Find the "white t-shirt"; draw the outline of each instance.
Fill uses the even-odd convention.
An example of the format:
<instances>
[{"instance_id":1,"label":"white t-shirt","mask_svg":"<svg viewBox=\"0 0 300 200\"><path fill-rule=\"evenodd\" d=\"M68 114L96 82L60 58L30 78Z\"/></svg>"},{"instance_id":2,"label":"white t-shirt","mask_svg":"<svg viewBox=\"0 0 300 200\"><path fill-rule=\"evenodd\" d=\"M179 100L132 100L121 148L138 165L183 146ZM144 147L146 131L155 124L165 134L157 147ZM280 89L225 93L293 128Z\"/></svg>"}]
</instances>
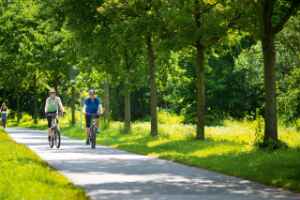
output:
<instances>
[{"instance_id":1,"label":"white t-shirt","mask_svg":"<svg viewBox=\"0 0 300 200\"><path fill-rule=\"evenodd\" d=\"M46 99L45 112L58 112L58 111L63 109L62 103L60 97L56 96L57 97L52 98L54 97L49 97Z\"/></svg>"}]
</instances>

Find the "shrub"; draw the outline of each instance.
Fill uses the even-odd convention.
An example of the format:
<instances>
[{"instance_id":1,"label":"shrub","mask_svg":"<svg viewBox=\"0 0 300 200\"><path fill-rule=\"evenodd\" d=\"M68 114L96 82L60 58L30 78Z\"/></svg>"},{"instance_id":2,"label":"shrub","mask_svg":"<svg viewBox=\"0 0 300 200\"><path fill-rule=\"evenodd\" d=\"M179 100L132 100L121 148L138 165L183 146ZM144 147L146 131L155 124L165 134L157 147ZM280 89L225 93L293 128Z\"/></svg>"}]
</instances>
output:
<instances>
[{"instance_id":1,"label":"shrub","mask_svg":"<svg viewBox=\"0 0 300 200\"><path fill-rule=\"evenodd\" d=\"M176 114L175 113L171 113L165 110L159 110L158 113L158 122L161 124L178 124L183 123L184 119L184 117Z\"/></svg>"}]
</instances>

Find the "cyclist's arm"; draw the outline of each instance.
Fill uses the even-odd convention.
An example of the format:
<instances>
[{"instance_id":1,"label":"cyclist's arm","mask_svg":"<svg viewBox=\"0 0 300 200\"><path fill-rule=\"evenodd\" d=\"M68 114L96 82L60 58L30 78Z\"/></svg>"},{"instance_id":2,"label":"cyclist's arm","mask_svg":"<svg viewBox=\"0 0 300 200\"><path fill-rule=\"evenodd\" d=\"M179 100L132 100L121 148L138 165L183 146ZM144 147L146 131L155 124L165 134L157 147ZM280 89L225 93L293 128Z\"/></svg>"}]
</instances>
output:
<instances>
[{"instance_id":1,"label":"cyclist's arm","mask_svg":"<svg viewBox=\"0 0 300 200\"><path fill-rule=\"evenodd\" d=\"M84 102L83 109L84 110L82 110L85 115L86 113L86 102Z\"/></svg>"},{"instance_id":2,"label":"cyclist's arm","mask_svg":"<svg viewBox=\"0 0 300 200\"><path fill-rule=\"evenodd\" d=\"M44 107L45 114L46 112L47 114L48 104L48 99L46 99L45 109Z\"/></svg>"},{"instance_id":3,"label":"cyclist's arm","mask_svg":"<svg viewBox=\"0 0 300 200\"><path fill-rule=\"evenodd\" d=\"M98 107L98 112L99 114L103 114L103 108L101 102Z\"/></svg>"},{"instance_id":4,"label":"cyclist's arm","mask_svg":"<svg viewBox=\"0 0 300 200\"><path fill-rule=\"evenodd\" d=\"M64 108L61 100L58 96L58 102L59 108L62 113L64 113Z\"/></svg>"}]
</instances>

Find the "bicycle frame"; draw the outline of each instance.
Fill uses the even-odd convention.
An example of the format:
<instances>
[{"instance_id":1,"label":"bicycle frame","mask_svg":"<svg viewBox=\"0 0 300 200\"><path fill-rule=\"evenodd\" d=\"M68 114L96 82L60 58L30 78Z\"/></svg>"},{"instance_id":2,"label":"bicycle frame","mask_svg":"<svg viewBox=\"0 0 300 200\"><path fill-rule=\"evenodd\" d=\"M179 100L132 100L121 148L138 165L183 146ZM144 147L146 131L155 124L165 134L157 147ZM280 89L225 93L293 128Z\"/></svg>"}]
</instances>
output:
<instances>
[{"instance_id":1,"label":"bicycle frame","mask_svg":"<svg viewBox=\"0 0 300 200\"><path fill-rule=\"evenodd\" d=\"M90 143L92 148L95 148L96 144L96 126L97 122L96 119L97 121L96 115L93 114L89 116L91 116L91 127L89 129L89 137Z\"/></svg>"},{"instance_id":2,"label":"bicycle frame","mask_svg":"<svg viewBox=\"0 0 300 200\"><path fill-rule=\"evenodd\" d=\"M97 121L96 115L94 114L89 114L91 117L91 125L89 129L91 130L91 128L96 127Z\"/></svg>"},{"instance_id":3,"label":"bicycle frame","mask_svg":"<svg viewBox=\"0 0 300 200\"><path fill-rule=\"evenodd\" d=\"M47 116L51 117L51 133L53 134L51 134L49 142L50 147L51 149L54 145L54 143L56 147L59 148L61 143L59 127L58 126L58 113L52 113Z\"/></svg>"}]
</instances>

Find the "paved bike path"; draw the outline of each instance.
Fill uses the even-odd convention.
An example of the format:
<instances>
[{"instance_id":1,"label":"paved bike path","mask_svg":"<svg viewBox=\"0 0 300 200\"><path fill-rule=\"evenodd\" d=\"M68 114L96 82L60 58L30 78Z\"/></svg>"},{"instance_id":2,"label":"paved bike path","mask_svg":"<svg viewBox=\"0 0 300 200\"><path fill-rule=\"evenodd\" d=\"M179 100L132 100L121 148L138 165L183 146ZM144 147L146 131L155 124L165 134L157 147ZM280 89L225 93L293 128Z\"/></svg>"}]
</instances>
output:
<instances>
[{"instance_id":1,"label":"paved bike path","mask_svg":"<svg viewBox=\"0 0 300 200\"><path fill-rule=\"evenodd\" d=\"M61 149L49 149L45 132L35 130L16 128L9 128L7 130L13 139L20 143L25 144L39 155L43 159L58 170L72 181L76 185L83 187L92 200L198 200L300 200L300 194L297 194L265 186L245 180L191 167L186 166L167 161L134 154L106 147L100 146L93 150L83 144L84 142L80 140L76 140L63 137Z\"/></svg>"}]
</instances>

